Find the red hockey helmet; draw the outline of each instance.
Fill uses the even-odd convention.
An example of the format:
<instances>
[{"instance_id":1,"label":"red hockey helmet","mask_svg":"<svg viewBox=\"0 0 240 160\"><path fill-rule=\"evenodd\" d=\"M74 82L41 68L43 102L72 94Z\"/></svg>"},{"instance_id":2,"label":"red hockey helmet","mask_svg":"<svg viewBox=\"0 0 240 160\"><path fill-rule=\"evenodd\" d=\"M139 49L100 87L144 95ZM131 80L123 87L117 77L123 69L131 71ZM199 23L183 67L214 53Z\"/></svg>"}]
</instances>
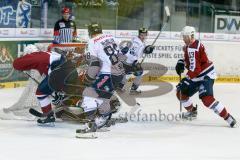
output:
<instances>
[{"instance_id":1,"label":"red hockey helmet","mask_svg":"<svg viewBox=\"0 0 240 160\"><path fill-rule=\"evenodd\" d=\"M64 7L62 10L62 14L70 14L70 9L68 7Z\"/></svg>"}]
</instances>

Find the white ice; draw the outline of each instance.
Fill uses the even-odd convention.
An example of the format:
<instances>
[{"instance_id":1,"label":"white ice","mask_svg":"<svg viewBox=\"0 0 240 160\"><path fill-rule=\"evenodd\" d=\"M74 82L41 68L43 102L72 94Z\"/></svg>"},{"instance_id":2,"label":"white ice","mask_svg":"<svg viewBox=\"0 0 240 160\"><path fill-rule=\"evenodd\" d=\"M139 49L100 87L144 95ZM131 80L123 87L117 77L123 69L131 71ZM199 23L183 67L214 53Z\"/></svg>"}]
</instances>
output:
<instances>
[{"instance_id":1,"label":"white ice","mask_svg":"<svg viewBox=\"0 0 240 160\"><path fill-rule=\"evenodd\" d=\"M175 89L167 94L157 97L137 99L141 106L135 113L135 116L138 112L142 114L138 121L136 117L134 120L124 124L117 124L110 128L110 132L98 133L98 139L75 139L75 131L79 125L57 122L54 127L38 127L35 121L11 120L0 120L0 160L85 160L89 159L108 160L175 160L183 159L186 160L200 159L217 160L223 159L240 160L240 128L229 128L226 122L220 118L212 111L204 107L196 95L193 99L198 105L199 112L198 119L194 121L150 121L146 122L142 119L144 114L150 115L155 113L158 114L159 108L163 114L175 114L179 113L179 103L175 97ZM238 84L216 84L214 88L215 90L215 97L223 103L231 114L240 122L239 101L240 88ZM15 89L0 89L0 104L1 108L8 106L14 103L21 94L22 88ZM122 113L129 112L131 108L124 103Z\"/></svg>"}]
</instances>

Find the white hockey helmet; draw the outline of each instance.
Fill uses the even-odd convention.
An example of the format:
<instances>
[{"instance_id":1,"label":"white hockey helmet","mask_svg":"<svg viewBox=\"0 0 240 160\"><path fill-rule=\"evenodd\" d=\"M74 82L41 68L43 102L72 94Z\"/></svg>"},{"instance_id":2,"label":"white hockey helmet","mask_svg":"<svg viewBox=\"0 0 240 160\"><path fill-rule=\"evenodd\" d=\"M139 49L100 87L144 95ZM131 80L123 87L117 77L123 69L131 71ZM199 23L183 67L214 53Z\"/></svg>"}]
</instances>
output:
<instances>
[{"instance_id":1,"label":"white hockey helmet","mask_svg":"<svg viewBox=\"0 0 240 160\"><path fill-rule=\"evenodd\" d=\"M35 45L31 44L29 44L29 46L28 44L24 50L24 55L29 54L34 52L38 52L39 50Z\"/></svg>"},{"instance_id":2,"label":"white hockey helmet","mask_svg":"<svg viewBox=\"0 0 240 160\"><path fill-rule=\"evenodd\" d=\"M181 36L184 36L195 37L195 33L196 31L194 27L190 26L186 26L182 29L181 34Z\"/></svg>"}]
</instances>

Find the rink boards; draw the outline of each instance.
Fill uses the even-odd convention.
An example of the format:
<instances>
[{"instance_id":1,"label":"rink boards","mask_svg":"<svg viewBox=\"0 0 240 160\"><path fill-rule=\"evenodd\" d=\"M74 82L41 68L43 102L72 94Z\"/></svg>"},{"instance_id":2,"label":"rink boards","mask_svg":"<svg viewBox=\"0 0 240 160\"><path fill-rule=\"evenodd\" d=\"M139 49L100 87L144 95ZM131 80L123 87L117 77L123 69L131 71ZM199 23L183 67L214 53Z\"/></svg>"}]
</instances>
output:
<instances>
[{"instance_id":1,"label":"rink boards","mask_svg":"<svg viewBox=\"0 0 240 160\"><path fill-rule=\"evenodd\" d=\"M212 60L215 66L218 76L217 82L226 83L240 83L240 64L239 62L240 56L238 53L240 49L240 35L236 34L225 34L203 33L197 33L196 35L201 41L204 45L208 54L210 60ZM153 81L157 82L159 81L176 82L180 81L175 71L175 66L178 59L183 58L182 48L184 44L183 43L180 36L180 32L163 32L158 39L155 44L155 48L153 54L147 56L144 62L148 64L148 68L144 70L154 73L153 75L149 74L144 77L143 81L146 82ZM52 29L21 29L17 30L4 28L0 30L0 41L5 42L9 41L10 45L13 42L20 42L15 44L18 52L22 52L25 46L30 42L34 43L36 42L40 43L44 40L51 40L52 34ZM132 36L136 36L138 31L120 30L105 30L104 33L111 34L115 35L119 41L126 40L130 40ZM12 80L9 82L5 80L4 83L0 83L0 88L13 88L22 86L26 83L22 81L22 78L20 82L16 77L16 80ZM81 29L78 32L79 39L86 42L88 38L87 34L87 30ZM158 33L157 31L150 31L146 44L151 44L154 39ZM2 62L0 62L0 68L7 66ZM15 55L11 57L22 55L18 53L14 53L8 52Z\"/></svg>"}]
</instances>

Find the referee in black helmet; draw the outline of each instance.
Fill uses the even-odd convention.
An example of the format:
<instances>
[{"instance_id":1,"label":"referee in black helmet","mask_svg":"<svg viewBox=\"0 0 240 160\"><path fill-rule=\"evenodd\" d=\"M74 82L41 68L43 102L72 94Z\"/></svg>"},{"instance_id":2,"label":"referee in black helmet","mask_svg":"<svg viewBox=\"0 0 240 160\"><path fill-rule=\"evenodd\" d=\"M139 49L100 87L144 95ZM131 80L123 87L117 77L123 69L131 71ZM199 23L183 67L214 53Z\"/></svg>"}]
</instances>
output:
<instances>
[{"instance_id":1,"label":"referee in black helmet","mask_svg":"<svg viewBox=\"0 0 240 160\"><path fill-rule=\"evenodd\" d=\"M57 44L64 43L70 43L75 41L76 40L77 32L76 27L76 23L72 20L70 18L70 9L66 7L65 6L62 10L62 19L58 20L55 24L54 29L54 38L53 43Z\"/></svg>"}]
</instances>

